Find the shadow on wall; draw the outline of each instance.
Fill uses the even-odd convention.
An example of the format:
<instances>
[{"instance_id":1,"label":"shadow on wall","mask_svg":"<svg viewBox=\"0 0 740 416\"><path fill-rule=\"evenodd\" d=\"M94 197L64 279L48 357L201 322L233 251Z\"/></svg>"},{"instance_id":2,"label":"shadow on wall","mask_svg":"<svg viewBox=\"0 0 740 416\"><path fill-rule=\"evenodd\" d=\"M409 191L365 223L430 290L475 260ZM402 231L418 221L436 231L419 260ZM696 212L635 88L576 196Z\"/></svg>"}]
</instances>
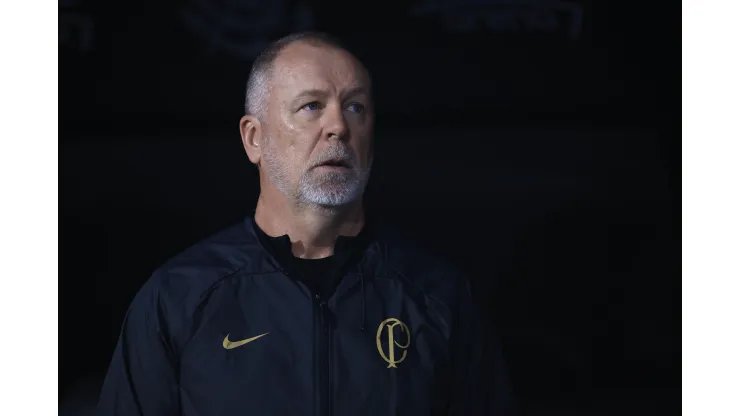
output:
<instances>
[{"instance_id":1,"label":"shadow on wall","mask_svg":"<svg viewBox=\"0 0 740 416\"><path fill-rule=\"evenodd\" d=\"M60 401L59 408L59 416L93 416L102 382L97 378L89 378L69 388L68 393L64 399Z\"/></svg>"}]
</instances>

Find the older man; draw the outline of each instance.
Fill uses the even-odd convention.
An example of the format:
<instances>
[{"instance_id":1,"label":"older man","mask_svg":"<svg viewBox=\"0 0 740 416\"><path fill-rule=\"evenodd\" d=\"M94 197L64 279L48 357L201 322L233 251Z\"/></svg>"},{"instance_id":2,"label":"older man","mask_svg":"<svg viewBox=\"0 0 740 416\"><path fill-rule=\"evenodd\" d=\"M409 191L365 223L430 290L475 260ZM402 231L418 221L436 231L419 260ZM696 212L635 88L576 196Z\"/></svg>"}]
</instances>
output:
<instances>
[{"instance_id":1,"label":"older man","mask_svg":"<svg viewBox=\"0 0 740 416\"><path fill-rule=\"evenodd\" d=\"M325 35L306 33L286 37L269 46L255 62L247 84L246 113L239 124L244 147L251 162L258 166L261 191L254 216L188 249L158 269L137 294L127 314L100 399L99 412L108 415L355 415L508 414L512 400L497 345L484 342L474 311L468 283L451 268L418 250L410 241L367 216L361 200L373 162L373 107L370 75L352 54Z\"/></svg>"}]
</instances>

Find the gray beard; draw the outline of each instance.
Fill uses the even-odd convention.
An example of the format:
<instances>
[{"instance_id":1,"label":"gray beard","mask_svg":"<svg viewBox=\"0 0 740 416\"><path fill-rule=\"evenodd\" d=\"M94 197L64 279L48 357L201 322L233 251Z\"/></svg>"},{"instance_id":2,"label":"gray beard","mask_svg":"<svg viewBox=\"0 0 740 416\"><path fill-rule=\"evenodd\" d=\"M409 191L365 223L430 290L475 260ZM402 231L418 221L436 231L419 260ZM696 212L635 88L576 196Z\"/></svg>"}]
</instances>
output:
<instances>
[{"instance_id":1,"label":"gray beard","mask_svg":"<svg viewBox=\"0 0 740 416\"><path fill-rule=\"evenodd\" d=\"M352 168L348 173L328 172L323 173L313 170L309 171L302 175L297 191L299 201L313 205L325 207L337 207L348 204L357 200L362 197L369 175L369 169L365 170Z\"/></svg>"},{"instance_id":2,"label":"gray beard","mask_svg":"<svg viewBox=\"0 0 740 416\"><path fill-rule=\"evenodd\" d=\"M355 201L362 197L370 175L371 168L363 169L357 167L357 161L353 152L348 148L333 148L328 152L322 155L323 160L342 157L350 159L353 167L347 172L321 172L312 168L303 173L296 186L291 185L289 172L286 161L282 160L268 140L263 148L263 165L269 181L282 193L298 204L323 208L337 208Z\"/></svg>"}]
</instances>

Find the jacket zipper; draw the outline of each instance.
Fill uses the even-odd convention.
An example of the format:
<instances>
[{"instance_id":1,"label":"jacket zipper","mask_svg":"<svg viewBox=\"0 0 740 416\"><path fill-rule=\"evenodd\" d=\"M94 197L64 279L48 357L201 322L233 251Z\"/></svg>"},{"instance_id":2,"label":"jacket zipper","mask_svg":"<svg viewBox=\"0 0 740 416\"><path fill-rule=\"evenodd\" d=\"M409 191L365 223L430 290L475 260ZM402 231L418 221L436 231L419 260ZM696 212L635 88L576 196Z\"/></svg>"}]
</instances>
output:
<instances>
[{"instance_id":1,"label":"jacket zipper","mask_svg":"<svg viewBox=\"0 0 740 416\"><path fill-rule=\"evenodd\" d=\"M317 347L315 351L316 379L316 405L315 412L316 416L331 416L331 395L330 393L331 385L330 374L331 376L330 360L331 352L330 348L331 328L328 318L328 307L326 303L319 294L315 294L315 338L317 341Z\"/></svg>"}]
</instances>

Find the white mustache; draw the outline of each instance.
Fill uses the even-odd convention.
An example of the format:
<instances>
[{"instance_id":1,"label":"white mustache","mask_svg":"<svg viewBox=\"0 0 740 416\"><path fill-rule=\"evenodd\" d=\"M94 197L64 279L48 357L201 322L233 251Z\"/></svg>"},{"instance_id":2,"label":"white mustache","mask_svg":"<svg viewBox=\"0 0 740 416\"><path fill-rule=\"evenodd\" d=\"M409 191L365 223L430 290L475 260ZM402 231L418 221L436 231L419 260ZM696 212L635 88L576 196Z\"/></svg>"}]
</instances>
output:
<instances>
[{"instance_id":1,"label":"white mustache","mask_svg":"<svg viewBox=\"0 0 740 416\"><path fill-rule=\"evenodd\" d=\"M356 161L356 157L354 153L351 149L345 148L333 148L321 155L319 159L320 161L312 165L315 167L321 165L330 161L340 160L346 163L350 166L354 166Z\"/></svg>"}]
</instances>

